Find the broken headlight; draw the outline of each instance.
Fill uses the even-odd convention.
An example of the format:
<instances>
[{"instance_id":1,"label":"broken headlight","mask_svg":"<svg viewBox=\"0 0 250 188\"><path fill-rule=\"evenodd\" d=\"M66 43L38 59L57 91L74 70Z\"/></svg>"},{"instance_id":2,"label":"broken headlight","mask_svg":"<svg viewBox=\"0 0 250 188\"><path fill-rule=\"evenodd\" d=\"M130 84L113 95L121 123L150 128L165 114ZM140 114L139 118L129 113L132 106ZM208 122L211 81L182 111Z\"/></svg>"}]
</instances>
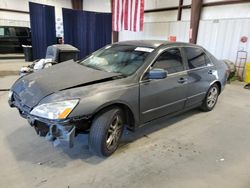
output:
<instances>
[{"instance_id":1,"label":"broken headlight","mask_svg":"<svg viewBox=\"0 0 250 188\"><path fill-rule=\"evenodd\" d=\"M77 99L73 100L61 101L59 102L47 103L36 106L31 112L32 115L48 119L64 119L68 116L78 103L80 101Z\"/></svg>"}]
</instances>

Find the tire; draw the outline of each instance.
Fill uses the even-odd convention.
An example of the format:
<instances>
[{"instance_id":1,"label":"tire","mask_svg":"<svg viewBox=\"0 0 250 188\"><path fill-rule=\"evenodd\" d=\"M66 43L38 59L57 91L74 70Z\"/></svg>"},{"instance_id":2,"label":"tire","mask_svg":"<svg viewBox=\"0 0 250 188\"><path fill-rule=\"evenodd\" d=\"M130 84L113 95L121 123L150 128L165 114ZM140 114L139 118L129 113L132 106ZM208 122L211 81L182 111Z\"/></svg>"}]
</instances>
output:
<instances>
[{"instance_id":1,"label":"tire","mask_svg":"<svg viewBox=\"0 0 250 188\"><path fill-rule=\"evenodd\" d=\"M93 121L90 129L89 140L89 147L92 152L97 155L101 157L105 157L109 156L113 153L115 152L118 147L123 131L124 127L124 117L123 112L120 108L114 107L114 108L106 110L96 116Z\"/></svg>"},{"instance_id":2,"label":"tire","mask_svg":"<svg viewBox=\"0 0 250 188\"><path fill-rule=\"evenodd\" d=\"M219 94L219 88L217 84L213 84L209 89L204 100L203 99L203 103L201 107L202 111L207 112L212 111L215 106L217 102Z\"/></svg>"}]
</instances>

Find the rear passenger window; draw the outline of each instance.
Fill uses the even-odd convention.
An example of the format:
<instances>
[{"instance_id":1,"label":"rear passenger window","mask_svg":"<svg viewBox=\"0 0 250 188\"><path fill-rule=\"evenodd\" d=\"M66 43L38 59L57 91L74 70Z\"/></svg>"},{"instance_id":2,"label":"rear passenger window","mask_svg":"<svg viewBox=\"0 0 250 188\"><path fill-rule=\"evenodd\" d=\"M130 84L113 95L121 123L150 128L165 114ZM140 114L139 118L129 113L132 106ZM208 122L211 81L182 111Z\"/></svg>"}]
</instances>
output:
<instances>
[{"instance_id":1,"label":"rear passenger window","mask_svg":"<svg viewBox=\"0 0 250 188\"><path fill-rule=\"evenodd\" d=\"M153 68L158 68L166 70L168 73L169 74L179 72L184 70L183 62L182 61L182 57L179 49L177 48L172 48L174 49L170 49L162 53L157 59L153 66Z\"/></svg>"},{"instance_id":2,"label":"rear passenger window","mask_svg":"<svg viewBox=\"0 0 250 188\"><path fill-rule=\"evenodd\" d=\"M189 69L192 69L202 67L208 65L206 64L210 64L210 61L208 57L205 53L204 50L203 50L199 48L185 47L184 50L186 53Z\"/></svg>"}]
</instances>

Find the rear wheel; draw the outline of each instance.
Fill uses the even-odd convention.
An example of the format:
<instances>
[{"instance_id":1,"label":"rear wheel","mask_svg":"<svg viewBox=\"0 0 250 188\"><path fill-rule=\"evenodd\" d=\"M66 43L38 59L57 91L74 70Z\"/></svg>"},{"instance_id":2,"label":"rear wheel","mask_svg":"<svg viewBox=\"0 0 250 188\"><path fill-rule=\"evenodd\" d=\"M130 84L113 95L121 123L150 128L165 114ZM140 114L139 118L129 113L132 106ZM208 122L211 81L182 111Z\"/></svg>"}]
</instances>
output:
<instances>
[{"instance_id":1,"label":"rear wheel","mask_svg":"<svg viewBox=\"0 0 250 188\"><path fill-rule=\"evenodd\" d=\"M94 119L90 130L89 139L89 144L91 151L100 156L109 156L116 151L117 148L123 131L124 125L124 118L123 113L121 109L116 107L111 109L110 109L103 112L98 115Z\"/></svg>"},{"instance_id":2,"label":"rear wheel","mask_svg":"<svg viewBox=\"0 0 250 188\"><path fill-rule=\"evenodd\" d=\"M213 84L209 89L207 93L205 98L201 107L202 110L206 112L211 111L215 106L217 102L219 94L219 88L217 84Z\"/></svg>"}]
</instances>

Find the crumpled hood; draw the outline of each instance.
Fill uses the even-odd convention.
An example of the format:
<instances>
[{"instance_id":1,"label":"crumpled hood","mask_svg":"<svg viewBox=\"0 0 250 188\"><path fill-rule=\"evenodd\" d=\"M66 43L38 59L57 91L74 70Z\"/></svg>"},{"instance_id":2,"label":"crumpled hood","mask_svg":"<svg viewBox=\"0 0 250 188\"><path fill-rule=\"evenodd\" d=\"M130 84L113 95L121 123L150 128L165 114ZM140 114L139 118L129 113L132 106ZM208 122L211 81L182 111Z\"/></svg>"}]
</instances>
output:
<instances>
[{"instance_id":1,"label":"crumpled hood","mask_svg":"<svg viewBox=\"0 0 250 188\"><path fill-rule=\"evenodd\" d=\"M46 69L41 70L35 73L30 74L21 78L12 86L11 90L16 94L17 94L22 103L23 104L31 108L38 104L40 100L49 95L55 92L69 88L91 84L108 80L108 79L122 74L117 73L111 73L92 69L81 65L72 61L68 61L51 67Z\"/></svg>"}]
</instances>

